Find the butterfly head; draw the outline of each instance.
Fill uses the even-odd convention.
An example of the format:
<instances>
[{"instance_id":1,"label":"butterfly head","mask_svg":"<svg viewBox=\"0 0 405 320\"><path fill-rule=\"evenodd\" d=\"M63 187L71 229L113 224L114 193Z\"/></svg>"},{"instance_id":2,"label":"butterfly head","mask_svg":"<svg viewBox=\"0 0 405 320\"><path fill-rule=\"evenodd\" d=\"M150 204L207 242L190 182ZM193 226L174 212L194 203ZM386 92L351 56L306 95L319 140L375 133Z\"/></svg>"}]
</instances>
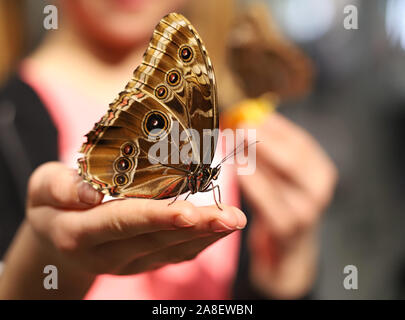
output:
<instances>
[{"instance_id":1,"label":"butterfly head","mask_svg":"<svg viewBox=\"0 0 405 320\"><path fill-rule=\"evenodd\" d=\"M211 179L216 180L217 180L220 173L221 168L220 166L218 167L211 168L211 174L210 172Z\"/></svg>"}]
</instances>

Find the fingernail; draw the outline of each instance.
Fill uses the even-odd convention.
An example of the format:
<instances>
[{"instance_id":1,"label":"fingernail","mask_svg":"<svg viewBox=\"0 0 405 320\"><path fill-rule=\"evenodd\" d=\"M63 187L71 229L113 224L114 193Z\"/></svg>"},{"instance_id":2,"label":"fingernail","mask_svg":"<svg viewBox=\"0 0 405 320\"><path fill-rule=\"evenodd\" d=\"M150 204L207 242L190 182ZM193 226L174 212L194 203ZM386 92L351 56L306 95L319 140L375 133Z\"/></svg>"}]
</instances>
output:
<instances>
[{"instance_id":1,"label":"fingernail","mask_svg":"<svg viewBox=\"0 0 405 320\"><path fill-rule=\"evenodd\" d=\"M91 205L97 204L100 199L100 194L89 184L83 181L79 183L78 190L78 195L80 202Z\"/></svg>"},{"instance_id":2,"label":"fingernail","mask_svg":"<svg viewBox=\"0 0 405 320\"><path fill-rule=\"evenodd\" d=\"M235 229L231 227L222 222L223 221L217 220L215 220L210 223L210 225L211 229L215 232L233 231Z\"/></svg>"},{"instance_id":3,"label":"fingernail","mask_svg":"<svg viewBox=\"0 0 405 320\"><path fill-rule=\"evenodd\" d=\"M181 214L175 218L173 224L179 227L190 227L195 225L196 224L192 222L187 219Z\"/></svg>"},{"instance_id":4,"label":"fingernail","mask_svg":"<svg viewBox=\"0 0 405 320\"><path fill-rule=\"evenodd\" d=\"M237 229L241 229L245 228L247 220L245 215L242 211L237 208L234 207L233 210L235 214L237 217L238 222L236 227Z\"/></svg>"}]
</instances>

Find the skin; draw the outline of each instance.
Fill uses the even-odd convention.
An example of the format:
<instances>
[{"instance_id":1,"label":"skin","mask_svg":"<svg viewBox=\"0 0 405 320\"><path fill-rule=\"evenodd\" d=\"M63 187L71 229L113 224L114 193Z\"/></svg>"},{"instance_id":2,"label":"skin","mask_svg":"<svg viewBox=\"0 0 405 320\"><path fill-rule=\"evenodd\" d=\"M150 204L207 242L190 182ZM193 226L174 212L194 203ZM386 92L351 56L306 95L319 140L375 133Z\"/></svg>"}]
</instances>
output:
<instances>
[{"instance_id":1,"label":"skin","mask_svg":"<svg viewBox=\"0 0 405 320\"><path fill-rule=\"evenodd\" d=\"M306 294L313 284L316 272L318 249L316 236L320 218L322 213L331 200L337 178L337 172L333 163L315 140L305 131L281 115L274 112L257 129L257 140L261 142L256 145L257 157L257 165L255 173L249 176L239 176L241 188L248 200L249 204L253 209L254 217L250 222L249 245L251 252L251 260L250 275L252 283L267 296L283 299L296 298Z\"/></svg>"},{"instance_id":2,"label":"skin","mask_svg":"<svg viewBox=\"0 0 405 320\"><path fill-rule=\"evenodd\" d=\"M117 200L101 203L103 196L81 180L77 173L56 162L41 165L34 173L29 182L27 206L27 216L5 259L5 268L0 279L0 299L77 299L83 297L97 275L106 273L120 275L135 274L156 269L170 263L176 263L193 259L206 247L236 230L242 229L246 224L246 217L239 209L225 206L223 212L219 211L216 206L204 207L196 207L185 201L179 201L168 207L169 200ZM59 286L63 290L49 291L43 289L43 267L49 264L57 266L59 270Z\"/></svg>"},{"instance_id":3,"label":"skin","mask_svg":"<svg viewBox=\"0 0 405 320\"><path fill-rule=\"evenodd\" d=\"M246 225L246 218L240 210L222 204L224 211L219 211L216 206L198 208L185 201L179 201L168 207L169 200L117 200L101 204L102 196L87 185L75 174L60 163L49 163L38 168L30 179L27 203L27 216L5 258L5 269L0 278L0 299L82 298L98 273L133 274L155 269L166 264L190 260L209 245ZM249 240L249 247L251 251L250 278L253 285L270 298L299 298L309 290L315 278L318 252L316 234L321 214L331 199L337 177L334 165L316 141L306 132L282 116L276 113L269 116L257 130L257 172L250 176L239 176L240 186L253 210ZM59 30L48 35L43 43L30 57L45 73L54 77L62 77L76 88L86 88L86 94L104 99L108 103L125 86L135 66L139 63L154 26L165 13L179 9L184 0L152 0L131 3L131 11L117 0L67 0L57 2L63 17ZM43 266L50 264L64 267L59 276L59 286L65 290L43 290ZM84 64L87 72L82 72Z\"/></svg>"}]
</instances>

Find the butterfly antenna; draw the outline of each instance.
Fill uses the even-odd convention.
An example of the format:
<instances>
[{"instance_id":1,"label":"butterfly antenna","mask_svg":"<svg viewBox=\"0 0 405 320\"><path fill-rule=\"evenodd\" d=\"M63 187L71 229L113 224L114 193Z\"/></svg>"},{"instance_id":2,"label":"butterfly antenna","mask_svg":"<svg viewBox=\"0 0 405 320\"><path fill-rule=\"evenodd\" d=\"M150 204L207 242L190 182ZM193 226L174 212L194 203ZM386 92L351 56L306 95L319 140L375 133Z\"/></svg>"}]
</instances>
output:
<instances>
[{"instance_id":1,"label":"butterfly antenna","mask_svg":"<svg viewBox=\"0 0 405 320\"><path fill-rule=\"evenodd\" d=\"M239 152L238 149L245 144L243 143L245 142L242 142L227 155L223 158L217 166L217 167L219 166L226 161L233 155L238 153Z\"/></svg>"},{"instance_id":2,"label":"butterfly antenna","mask_svg":"<svg viewBox=\"0 0 405 320\"><path fill-rule=\"evenodd\" d=\"M217 168L226 161L232 156L238 154L238 153L247 149L252 145L253 145L260 142L261 141L255 141L250 143L245 146L244 147L244 142L240 143L234 150L224 157L216 167ZM240 148L243 147L242 149Z\"/></svg>"}]
</instances>

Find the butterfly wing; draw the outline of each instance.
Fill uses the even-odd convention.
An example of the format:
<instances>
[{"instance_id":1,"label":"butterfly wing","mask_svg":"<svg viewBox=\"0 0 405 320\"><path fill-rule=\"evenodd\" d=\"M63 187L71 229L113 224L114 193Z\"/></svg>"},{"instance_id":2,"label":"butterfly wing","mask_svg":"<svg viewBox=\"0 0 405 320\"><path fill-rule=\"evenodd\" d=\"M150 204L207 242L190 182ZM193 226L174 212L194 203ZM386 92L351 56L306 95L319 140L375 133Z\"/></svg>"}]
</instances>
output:
<instances>
[{"instance_id":1,"label":"butterfly wing","mask_svg":"<svg viewBox=\"0 0 405 320\"><path fill-rule=\"evenodd\" d=\"M178 115L185 127L197 130L202 142L204 134L204 129L217 129L219 120L218 112L216 83L214 71L206 50L197 32L188 20L180 14L172 13L162 19L155 29L149 48L145 53L143 63L134 71L134 81L129 84L130 87L139 88L153 94L157 87L160 88L162 77L167 77L166 85L170 89L167 98L163 100L170 110ZM217 138L215 135L210 148L202 144L193 146L193 151L196 157L200 159L199 163L211 163L215 150ZM181 81L176 85L170 84L170 76L174 76L176 71L181 72ZM144 83L153 83L152 88Z\"/></svg>"},{"instance_id":2,"label":"butterfly wing","mask_svg":"<svg viewBox=\"0 0 405 320\"><path fill-rule=\"evenodd\" d=\"M125 89L111 105L107 113L87 135L87 142L83 144L81 151L85 156L79 160L79 173L96 188L109 195L125 197L168 198L187 191L186 178L191 166L175 159L170 152L162 159L154 159L149 152L156 141L151 138L152 132L158 131L158 136L162 142L165 137L171 147L178 151L187 145L192 157L196 158L198 163L211 163L214 154L217 137L213 137L210 142L212 148L208 148L190 135L189 129L194 128L202 138L206 129L218 129L218 115L215 76L210 60L197 32L183 16L172 13L163 18L156 27L142 63L134 72L133 78L127 85ZM173 132L178 129L178 137L184 136L188 139L181 140L175 139Z\"/></svg>"}]
</instances>

